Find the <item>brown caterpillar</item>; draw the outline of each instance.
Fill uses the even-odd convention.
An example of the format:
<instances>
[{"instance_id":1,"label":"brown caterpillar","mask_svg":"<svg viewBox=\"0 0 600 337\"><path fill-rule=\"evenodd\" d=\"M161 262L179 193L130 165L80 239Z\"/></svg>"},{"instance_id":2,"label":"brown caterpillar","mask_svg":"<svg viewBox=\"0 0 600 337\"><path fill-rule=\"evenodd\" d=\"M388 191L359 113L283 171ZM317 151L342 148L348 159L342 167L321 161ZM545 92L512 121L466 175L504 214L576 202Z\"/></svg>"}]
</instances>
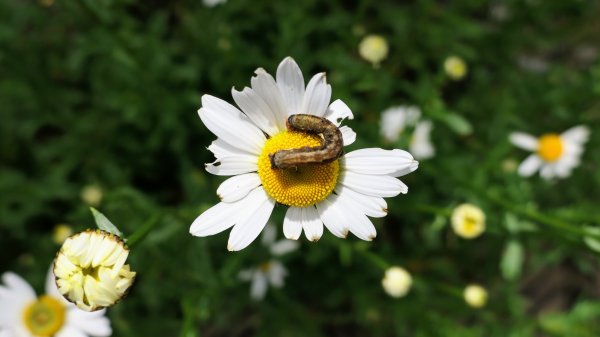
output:
<instances>
[{"instance_id":1,"label":"brown caterpillar","mask_svg":"<svg viewBox=\"0 0 600 337\"><path fill-rule=\"evenodd\" d=\"M342 135L338 127L326 118L305 114L296 114L289 116L286 123L288 130L301 132L318 135L321 134L323 139L321 145L312 147L306 146L301 148L281 150L269 155L272 169L286 169L303 165L329 163L335 160L341 156L343 152L343 140Z\"/></svg>"}]
</instances>

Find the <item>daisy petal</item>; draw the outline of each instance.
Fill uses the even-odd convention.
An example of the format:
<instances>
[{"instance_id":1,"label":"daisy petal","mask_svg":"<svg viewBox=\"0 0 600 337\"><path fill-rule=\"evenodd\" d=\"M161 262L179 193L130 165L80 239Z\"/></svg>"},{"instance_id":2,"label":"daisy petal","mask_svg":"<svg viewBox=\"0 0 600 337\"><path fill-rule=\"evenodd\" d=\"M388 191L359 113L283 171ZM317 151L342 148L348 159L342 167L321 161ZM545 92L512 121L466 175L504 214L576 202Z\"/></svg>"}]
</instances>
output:
<instances>
[{"instance_id":1,"label":"daisy petal","mask_svg":"<svg viewBox=\"0 0 600 337\"><path fill-rule=\"evenodd\" d=\"M344 215L340 214L339 210L335 207L333 202L328 199L335 195L331 195L328 198L317 204L317 210L321 219L323 223L332 234L338 237L342 238L346 238L348 234L348 230L344 221Z\"/></svg>"},{"instance_id":2,"label":"daisy petal","mask_svg":"<svg viewBox=\"0 0 600 337\"><path fill-rule=\"evenodd\" d=\"M58 290L56 283L56 278L53 272L53 267L54 265L52 264L46 276L45 289L46 294L49 295L58 300L64 305L67 306L71 305L71 302L67 301L64 297Z\"/></svg>"},{"instance_id":3,"label":"daisy petal","mask_svg":"<svg viewBox=\"0 0 600 337\"><path fill-rule=\"evenodd\" d=\"M245 155L254 155L250 152L244 151L231 145L224 141L220 138L214 140L207 149L212 152L217 159L224 157L230 156Z\"/></svg>"},{"instance_id":4,"label":"daisy petal","mask_svg":"<svg viewBox=\"0 0 600 337\"><path fill-rule=\"evenodd\" d=\"M579 144L584 144L589 139L590 131L588 127L583 125L579 125L571 128L567 130L561 134L561 138L563 138L571 142Z\"/></svg>"},{"instance_id":5,"label":"daisy petal","mask_svg":"<svg viewBox=\"0 0 600 337\"><path fill-rule=\"evenodd\" d=\"M349 188L340 185L336 187L336 192L338 195L342 195L346 198L353 201L355 203L355 207L367 216L374 217L378 218L386 216L388 211L386 202L383 198L379 197L366 195L356 192Z\"/></svg>"},{"instance_id":6,"label":"daisy petal","mask_svg":"<svg viewBox=\"0 0 600 337\"><path fill-rule=\"evenodd\" d=\"M267 195L263 188L257 188L248 195L249 198L254 193L255 202L249 203L244 205L244 208L252 210L250 214L239 215L237 223L232 230L229 237L228 246L228 251L238 251L246 247L256 239L265 226L272 212L276 202Z\"/></svg>"},{"instance_id":7,"label":"daisy petal","mask_svg":"<svg viewBox=\"0 0 600 337\"><path fill-rule=\"evenodd\" d=\"M331 86L326 83L326 77L325 73L320 73L313 76L307 85L300 113L314 115L321 117L325 114L326 110L331 98Z\"/></svg>"},{"instance_id":8,"label":"daisy petal","mask_svg":"<svg viewBox=\"0 0 600 337\"><path fill-rule=\"evenodd\" d=\"M305 207L300 209L301 211L301 220L305 235L307 239L314 242L319 240L323 233L323 224L318 214L316 209L313 207Z\"/></svg>"},{"instance_id":9,"label":"daisy petal","mask_svg":"<svg viewBox=\"0 0 600 337\"><path fill-rule=\"evenodd\" d=\"M88 337L85 333L78 329L74 327L70 326L65 326L53 336L58 337Z\"/></svg>"},{"instance_id":10,"label":"daisy petal","mask_svg":"<svg viewBox=\"0 0 600 337\"><path fill-rule=\"evenodd\" d=\"M279 128L276 117L262 97L257 94L254 90L246 87L242 91L238 91L232 88L231 94L236 103L248 117L251 121L263 131L269 135L274 135L279 132Z\"/></svg>"},{"instance_id":11,"label":"daisy petal","mask_svg":"<svg viewBox=\"0 0 600 337\"><path fill-rule=\"evenodd\" d=\"M519 175L524 177L528 177L532 175L539 169L542 164L542 159L538 156L534 154L528 157L519 165L518 169L518 173Z\"/></svg>"},{"instance_id":12,"label":"daisy petal","mask_svg":"<svg viewBox=\"0 0 600 337\"><path fill-rule=\"evenodd\" d=\"M555 174L554 167L554 165L542 165L542 167L540 169L540 176L546 180L554 178Z\"/></svg>"},{"instance_id":13,"label":"daisy petal","mask_svg":"<svg viewBox=\"0 0 600 337\"><path fill-rule=\"evenodd\" d=\"M207 210L197 217L191 225L189 230L192 235L202 237L217 234L231 227L236 222L238 213L237 212L244 203L245 199L243 199L236 202L230 203L221 202Z\"/></svg>"},{"instance_id":14,"label":"daisy petal","mask_svg":"<svg viewBox=\"0 0 600 337\"><path fill-rule=\"evenodd\" d=\"M512 144L522 149L526 150L533 151L537 150L538 146L538 139L528 134L520 132L514 132L510 134L509 139Z\"/></svg>"},{"instance_id":15,"label":"daisy petal","mask_svg":"<svg viewBox=\"0 0 600 337\"><path fill-rule=\"evenodd\" d=\"M353 143L356 139L356 134L350 127L346 126L343 126L339 128L339 129L342 134L343 142L343 146L347 146Z\"/></svg>"},{"instance_id":16,"label":"daisy petal","mask_svg":"<svg viewBox=\"0 0 600 337\"><path fill-rule=\"evenodd\" d=\"M240 149L257 155L259 154L266 139L262 131L258 128L239 110L232 105L218 98L205 94L202 98L202 103L203 107L199 109L198 113L202 121L211 132L231 145Z\"/></svg>"},{"instance_id":17,"label":"daisy petal","mask_svg":"<svg viewBox=\"0 0 600 337\"><path fill-rule=\"evenodd\" d=\"M275 256L280 256L289 253L298 249L299 245L300 244L296 241L288 240L281 240L271 245L270 250L271 254Z\"/></svg>"},{"instance_id":18,"label":"daisy petal","mask_svg":"<svg viewBox=\"0 0 600 337\"><path fill-rule=\"evenodd\" d=\"M217 195L220 197L221 201L231 203L239 200L246 196L249 192L260 185L261 183L259 176L255 173L248 173L234 176L226 180L221 184L217 190Z\"/></svg>"},{"instance_id":19,"label":"daisy petal","mask_svg":"<svg viewBox=\"0 0 600 337\"><path fill-rule=\"evenodd\" d=\"M276 75L276 81L284 102L288 109L287 112L287 116L299 113L302 106L303 98L305 94L305 89L303 76L301 70L292 57L287 57L279 64Z\"/></svg>"},{"instance_id":20,"label":"daisy petal","mask_svg":"<svg viewBox=\"0 0 600 337\"><path fill-rule=\"evenodd\" d=\"M73 307L71 310L67 311L66 323L68 326L76 328L87 335L102 337L110 336L112 333L110 322L105 316L106 310L101 310L93 312L86 312Z\"/></svg>"},{"instance_id":21,"label":"daisy petal","mask_svg":"<svg viewBox=\"0 0 600 337\"><path fill-rule=\"evenodd\" d=\"M409 170L416 169L415 165L415 161L409 152L397 149L391 150L386 150L379 148L367 148L353 151L344 155L346 169L353 172L372 175L388 175L392 173L404 170Z\"/></svg>"},{"instance_id":22,"label":"daisy petal","mask_svg":"<svg viewBox=\"0 0 600 337\"><path fill-rule=\"evenodd\" d=\"M268 287L268 282L265 274L259 271L255 271L255 273L253 276L251 285L250 294L251 298L255 300L260 300L264 298L266 294Z\"/></svg>"},{"instance_id":23,"label":"daisy petal","mask_svg":"<svg viewBox=\"0 0 600 337\"><path fill-rule=\"evenodd\" d=\"M341 195L333 195L328 198L333 204L333 208L337 208L339 214L341 215L347 229L359 238L366 241L372 241L376 236L376 231L374 226L370 220L361 212L359 212L356 204L353 200L348 198L347 195L339 194Z\"/></svg>"},{"instance_id":24,"label":"daisy petal","mask_svg":"<svg viewBox=\"0 0 600 337\"><path fill-rule=\"evenodd\" d=\"M341 184L357 192L371 196L386 197L394 197L401 193L405 195L408 191L408 187L398 179L390 176L382 175L367 175L355 173L356 172L347 171L341 178Z\"/></svg>"},{"instance_id":25,"label":"daisy petal","mask_svg":"<svg viewBox=\"0 0 600 337\"><path fill-rule=\"evenodd\" d=\"M289 239L296 240L300 237L302 231L301 214L301 208L290 206L287 211L284 219L283 228L284 236Z\"/></svg>"},{"instance_id":26,"label":"daisy petal","mask_svg":"<svg viewBox=\"0 0 600 337\"><path fill-rule=\"evenodd\" d=\"M25 301L32 301L37 297L35 292L31 286L22 278L18 275L12 272L5 272L2 276L2 280L6 287L6 288L0 286L0 290L4 290L8 293ZM6 292L2 291L0 295L4 295Z\"/></svg>"},{"instance_id":27,"label":"daisy petal","mask_svg":"<svg viewBox=\"0 0 600 337\"><path fill-rule=\"evenodd\" d=\"M286 125L285 123L288 116L286 106L280 91L274 78L262 68L258 68L255 72L256 76L251 78L251 84L252 88L264 101L269 107L275 119L278 131L286 130Z\"/></svg>"},{"instance_id":28,"label":"daisy petal","mask_svg":"<svg viewBox=\"0 0 600 337\"><path fill-rule=\"evenodd\" d=\"M287 274L287 270L286 269L281 262L274 260L270 262L271 267L270 268L267 276L271 285L276 288L281 288L284 284L284 279Z\"/></svg>"},{"instance_id":29,"label":"daisy petal","mask_svg":"<svg viewBox=\"0 0 600 337\"><path fill-rule=\"evenodd\" d=\"M344 102L338 99L330 104L324 116L326 118L338 126L341 124L343 120L347 118L349 119L353 119L353 114L351 110Z\"/></svg>"},{"instance_id":30,"label":"daisy petal","mask_svg":"<svg viewBox=\"0 0 600 337\"><path fill-rule=\"evenodd\" d=\"M212 163L205 164L205 169L210 173L215 175L219 175L228 176L242 174L257 171L258 168L257 163L257 157L249 155L239 155L237 156L233 156L223 157L219 159Z\"/></svg>"}]
</instances>

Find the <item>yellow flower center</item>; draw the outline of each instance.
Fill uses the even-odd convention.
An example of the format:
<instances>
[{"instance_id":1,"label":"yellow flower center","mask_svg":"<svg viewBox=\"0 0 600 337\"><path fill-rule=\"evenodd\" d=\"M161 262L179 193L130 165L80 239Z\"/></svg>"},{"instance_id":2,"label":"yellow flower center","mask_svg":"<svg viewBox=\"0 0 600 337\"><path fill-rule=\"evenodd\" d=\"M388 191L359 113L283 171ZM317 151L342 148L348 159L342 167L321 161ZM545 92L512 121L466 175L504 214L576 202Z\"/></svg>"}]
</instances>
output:
<instances>
[{"instance_id":1,"label":"yellow flower center","mask_svg":"<svg viewBox=\"0 0 600 337\"><path fill-rule=\"evenodd\" d=\"M339 174L339 160L324 164L316 164L302 165L295 168L285 169L272 169L269 155L279 150L318 146L323 142L319 136L290 131L284 131L267 140L258 159L258 173L264 188L267 193L279 203L290 206L303 207L313 205L325 199L333 190L336 185Z\"/></svg>"},{"instance_id":2,"label":"yellow flower center","mask_svg":"<svg viewBox=\"0 0 600 337\"><path fill-rule=\"evenodd\" d=\"M46 337L52 336L58 332L64 324L65 318L65 309L62 303L49 296L45 295L40 297L34 302L27 306L23 312L23 317L24 323L33 336Z\"/></svg>"},{"instance_id":3,"label":"yellow flower center","mask_svg":"<svg viewBox=\"0 0 600 337\"><path fill-rule=\"evenodd\" d=\"M537 151L540 157L546 161L552 162L558 160L561 156L563 152L564 148L563 143L559 135L555 134L545 134L540 137Z\"/></svg>"},{"instance_id":4,"label":"yellow flower center","mask_svg":"<svg viewBox=\"0 0 600 337\"><path fill-rule=\"evenodd\" d=\"M266 262L262 263L258 266L259 270L260 270L265 273L267 272L271 269L272 265L270 262Z\"/></svg>"}]
</instances>

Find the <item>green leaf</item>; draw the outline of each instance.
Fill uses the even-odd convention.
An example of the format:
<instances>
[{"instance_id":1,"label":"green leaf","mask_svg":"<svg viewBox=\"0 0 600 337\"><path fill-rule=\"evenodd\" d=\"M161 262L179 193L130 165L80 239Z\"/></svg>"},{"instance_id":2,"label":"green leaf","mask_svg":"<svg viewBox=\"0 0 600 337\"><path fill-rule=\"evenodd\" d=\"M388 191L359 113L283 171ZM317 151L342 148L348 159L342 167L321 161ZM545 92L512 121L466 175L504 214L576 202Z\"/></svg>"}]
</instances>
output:
<instances>
[{"instance_id":1,"label":"green leaf","mask_svg":"<svg viewBox=\"0 0 600 337\"><path fill-rule=\"evenodd\" d=\"M468 135L472 133L472 126L468 120L461 116L455 113L449 113L442 115L443 121L455 132L460 135Z\"/></svg>"},{"instance_id":2,"label":"green leaf","mask_svg":"<svg viewBox=\"0 0 600 337\"><path fill-rule=\"evenodd\" d=\"M505 226L511 234L515 234L521 232L532 232L537 230L537 226L532 223L527 221L523 221L519 219L512 213L505 213Z\"/></svg>"},{"instance_id":3,"label":"green leaf","mask_svg":"<svg viewBox=\"0 0 600 337\"><path fill-rule=\"evenodd\" d=\"M90 209L93 215L96 222L97 227L100 229L123 238L123 233L105 216L100 212L91 206Z\"/></svg>"},{"instance_id":4,"label":"green leaf","mask_svg":"<svg viewBox=\"0 0 600 337\"><path fill-rule=\"evenodd\" d=\"M508 280L514 280L518 278L521 273L524 255L524 251L522 245L516 240L512 240L507 243L504 249L500 263L500 267L503 277Z\"/></svg>"},{"instance_id":5,"label":"green leaf","mask_svg":"<svg viewBox=\"0 0 600 337\"><path fill-rule=\"evenodd\" d=\"M585 236L583 239L585 243L588 247L589 248L594 251L600 253L600 240L596 239L595 237L589 236ZM600 235L600 229L599 227L589 226L585 226L584 228L585 232L590 234L593 235Z\"/></svg>"}]
</instances>

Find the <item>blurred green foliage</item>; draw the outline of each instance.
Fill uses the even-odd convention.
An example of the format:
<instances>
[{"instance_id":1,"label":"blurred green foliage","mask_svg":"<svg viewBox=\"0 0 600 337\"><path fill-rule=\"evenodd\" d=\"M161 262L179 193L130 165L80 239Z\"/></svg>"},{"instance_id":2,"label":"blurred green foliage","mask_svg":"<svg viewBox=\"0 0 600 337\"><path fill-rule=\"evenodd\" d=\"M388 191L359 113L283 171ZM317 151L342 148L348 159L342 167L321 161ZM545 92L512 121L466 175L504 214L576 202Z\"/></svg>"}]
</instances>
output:
<instances>
[{"instance_id":1,"label":"blurred green foliage","mask_svg":"<svg viewBox=\"0 0 600 337\"><path fill-rule=\"evenodd\" d=\"M129 261L139 278L128 298L109 310L115 336L417 336L598 336L600 331L598 252L590 249L582 239L600 226L599 197L600 129L599 2L590 1L472 1L252 1L231 0L215 7L205 7L200 0L158 1L106 0L44 1L7 0L0 2L0 226L1 270L16 270L39 289L58 246L50 240L54 224L69 223L78 231L94 225L80 194L85 185L100 185L104 195L98 208L127 235L153 227L134 248ZM273 74L278 63L287 55L294 57L307 78L318 71L327 71L335 99L342 98L354 112L355 120L347 122L359 135L354 147L406 147L409 138L401 138L398 144L384 144L379 134L379 113L384 109L397 104L416 104L435 125L432 135L437 155L403 180L411 187L408 195L388 199L389 217L374 220L379 236L373 243L337 239L327 232L318 244L302 241L302 248L284 259L290 274L283 289L270 289L265 301L255 303L248 297L248 284L238 281L238 271L261 262L267 251L258 241L239 253L226 252L227 232L210 238L192 238L188 233L189 225L200 212L218 201L215 190L224 179L206 174L202 164L214 160L206 148L214 138L195 113L205 92L232 102L229 89L248 85L254 69L261 66ZM548 182L536 177L526 179L503 169L503 162L520 162L527 154L508 143L508 134L517 130L530 133L561 132L577 124L587 124L593 131L581 164L569 179ZM469 241L457 238L446 223L452 208L463 201L476 204L486 211L488 228L482 237ZM406 298L392 300L379 286L384 271L374 259L404 266L414 276L414 287ZM358 42L370 32L385 36L390 46L389 56L376 69L358 56ZM462 300L462 288L473 281L488 288L489 304L481 310L470 309ZM448 55L462 56L469 68L468 76L458 83L445 78L442 65ZM270 222L281 225L283 209L277 209Z\"/></svg>"}]
</instances>

